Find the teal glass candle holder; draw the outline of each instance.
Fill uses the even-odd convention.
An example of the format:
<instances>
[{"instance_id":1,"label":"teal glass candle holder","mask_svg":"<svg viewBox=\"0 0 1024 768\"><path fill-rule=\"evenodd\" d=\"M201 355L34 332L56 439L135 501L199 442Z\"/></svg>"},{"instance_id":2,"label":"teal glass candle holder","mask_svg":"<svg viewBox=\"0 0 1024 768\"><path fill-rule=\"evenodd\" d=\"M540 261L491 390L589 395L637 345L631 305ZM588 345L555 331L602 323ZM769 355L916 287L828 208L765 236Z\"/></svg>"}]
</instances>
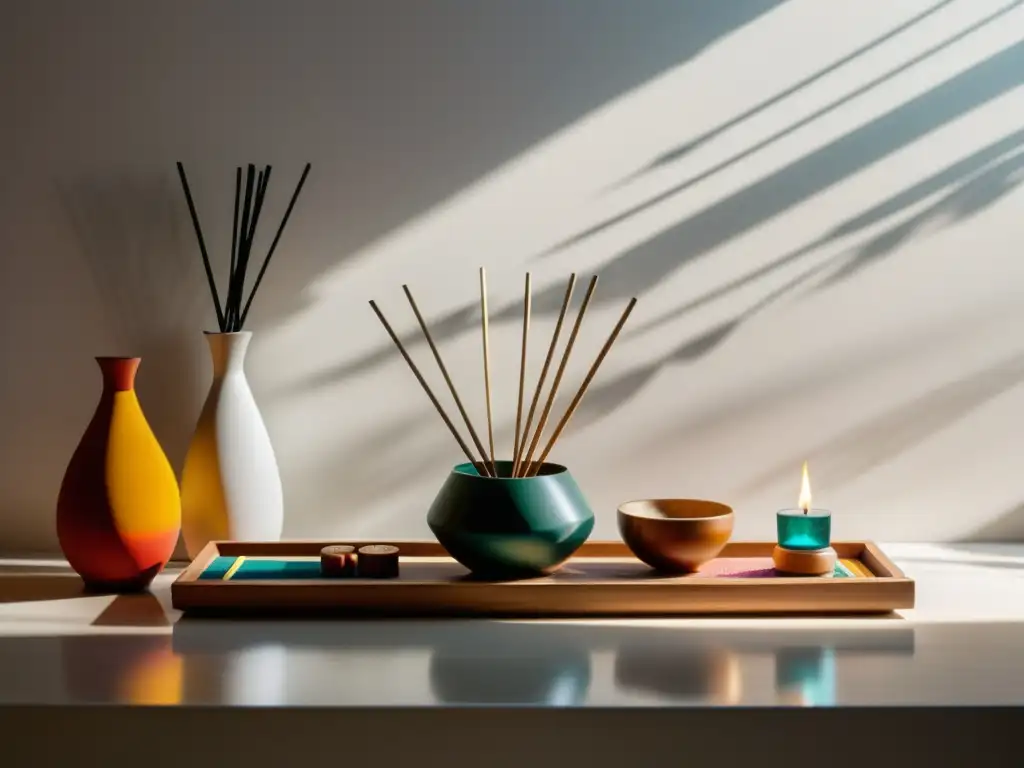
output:
<instances>
[{"instance_id":1,"label":"teal glass candle holder","mask_svg":"<svg viewBox=\"0 0 1024 768\"><path fill-rule=\"evenodd\" d=\"M778 545L785 549L799 551L811 551L824 549L830 546L831 536L831 511L816 509L805 510L801 509L787 509L777 512L777 529Z\"/></svg>"}]
</instances>

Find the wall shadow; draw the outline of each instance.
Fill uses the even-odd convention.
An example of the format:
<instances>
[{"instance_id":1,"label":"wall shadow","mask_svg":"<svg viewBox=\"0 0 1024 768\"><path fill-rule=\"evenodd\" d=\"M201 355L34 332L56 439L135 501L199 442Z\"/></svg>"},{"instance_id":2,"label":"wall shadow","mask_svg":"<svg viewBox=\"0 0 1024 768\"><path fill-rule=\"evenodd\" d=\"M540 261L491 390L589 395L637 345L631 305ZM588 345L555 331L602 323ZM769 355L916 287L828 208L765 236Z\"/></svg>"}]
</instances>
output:
<instances>
[{"instance_id":1,"label":"wall shadow","mask_svg":"<svg viewBox=\"0 0 1024 768\"><path fill-rule=\"evenodd\" d=\"M13 119L0 122L0 142L13 148L0 205L0 248L20 257L3 264L3 318L20 332L7 335L3 357L12 363L1 386L4 510L3 545L21 551L54 551L52 511L62 471L91 413L88 358L100 353L142 355L138 386L142 406L173 464L180 465L206 384L201 333L212 315L197 248L172 163L180 158L189 169L197 205L217 255L225 254L223 231L230 220L230 168L253 159L292 169L308 158L314 170L249 319L254 332L286 325L315 303L330 302L309 289L326 275L350 265L354 255L584 116L695 56L716 41L781 5L786 0L735 0L709 9L702 0L653 0L639 13L616 0L575 0L537 5L439 0L428 5L387 0L303 0L286 6L266 0L252 0L241 23L229 4L197 4L147 8L102 0L89 8L67 2L58 9L23 3L9 12L5 29L17 30L11 46L0 46L0 86ZM282 210L287 183L267 198L271 210Z\"/></svg>"},{"instance_id":2,"label":"wall shadow","mask_svg":"<svg viewBox=\"0 0 1024 768\"><path fill-rule=\"evenodd\" d=\"M776 93L730 119L660 155L645 166L611 187L617 189L647 173L676 162L735 127L775 106L787 98L816 83L898 36L958 0L942 0L936 4L896 26L886 33Z\"/></svg>"},{"instance_id":3,"label":"wall shadow","mask_svg":"<svg viewBox=\"0 0 1024 768\"><path fill-rule=\"evenodd\" d=\"M348 264L354 255L573 122L651 78L692 59L711 44L781 4L768 0L721 3L711 13L702 1L651 3L640 15L611 0L545 5L542 10L441 1L443 5L397 13L389 3L318 4L320 13L312 23L306 15L265 3L240 26L221 9L126 10L115 18L71 10L52 15L28 5L15 12L26 41L18 50L37 85L15 85L10 108L26 118L0 126L6 144L21 148L28 160L14 163L10 186L25 189L24 202L0 211L4 246L27 255L5 274L10 317L33 324L5 346L5 358L13 361L3 393L6 506L19 518L49 521L61 470L89 416L88 386L69 386L91 361L75 367L67 357L117 351L144 356L138 384L143 406L174 464L182 457L202 395L200 317L210 315L198 255L171 163L179 150L201 170L233 165L229 152L256 153L274 145L284 157L310 152L316 169L274 267L254 307L253 328L284 326L313 303L308 290L322 276ZM1024 44L1017 44L673 225L604 263L595 303L616 304L650 289L697 260L1024 83ZM958 187L936 207L799 276L735 316L678 343L660 359L595 384L573 424L577 430L635 396L666 365L692 363L722 347L737 330L802 287L822 291L897 253L906 240L952 216L958 222L1016 188L1020 178L1013 137L946 169L929 190L917 185L867 211L803 250L805 254L853 235L939 190ZM48 303L48 271L67 272L61 253L31 252L41 233L67 225L73 239L68 260L87 269L94 285L66 290L61 296L93 296L74 304L55 301L27 316L24 305ZM74 121L82 82L102 82L112 62L133 60L140 81L159 84L135 93L120 79L93 94L96 121ZM394 349L384 334L370 352L300 383L290 395L367 372L394 358ZM337 471L337 461L353 466L337 474L339 487L371 476L370 487L390 493L394 478L341 449L317 472ZM477 307L470 303L432 319L439 344L475 329ZM209 114L212 106L235 120L211 121L201 129L164 128L168 103L182 114ZM217 58L231 51L231 61L211 68L211 50L178 46L197 28L213 30ZM535 294L535 313L548 317L557 309L565 284L559 279ZM806 77L713 130L722 130L808 84ZM197 198L228 203L229 194L211 170L209 183L197 184ZM861 49L869 50L947 4L940 2ZM664 166L687 159L685 142L654 162ZM62 169L67 160L87 154L94 169ZM102 331L90 337L90 310L103 310ZM493 322L518 321L518 307L499 310ZM384 429L374 445L397 444L400 433ZM399 459L411 478L434 470ZM236 123L252 125L252 140L240 141ZM18 219L38 202L56 209ZM413 330L410 345L423 343Z\"/></svg>"},{"instance_id":4,"label":"wall shadow","mask_svg":"<svg viewBox=\"0 0 1024 768\"><path fill-rule=\"evenodd\" d=\"M437 477L438 490L451 467L447 459L436 451L424 450L418 438L425 432L442 432L447 440L452 440L431 408L417 416L397 419L375 428L373 432L362 437L356 445L325 451L320 461L313 461L303 470L317 479L318 495L345 499L345 510L322 510L313 500L309 503L292 503L288 524L305 530L317 530L325 519L345 520L347 526L365 522L361 510L370 505L379 505L391 499L409 486L432 475ZM420 512L425 517L427 500ZM301 483L295 493L302 494ZM403 509L394 512L399 516ZM448 414L456 419L458 414Z\"/></svg>"},{"instance_id":5,"label":"wall shadow","mask_svg":"<svg viewBox=\"0 0 1024 768\"><path fill-rule=\"evenodd\" d=\"M902 213L931 196L952 188L941 200L910 218L911 226L901 223L872 238L866 245L855 246L829 259L829 264L870 262L877 258L876 254L890 253L905 242L927 222L934 221L943 226L951 226L993 203L1019 185L1018 173L1020 157L1014 152L1024 146L1024 128L1013 132L859 213L846 219L823 235L757 269L703 294L695 299L631 329L626 335L637 335L654 330L716 300L723 298L827 247L838 243Z\"/></svg>"},{"instance_id":6,"label":"wall shadow","mask_svg":"<svg viewBox=\"0 0 1024 768\"><path fill-rule=\"evenodd\" d=\"M880 161L969 112L980 107L1024 83L1024 42L1012 45L860 127L807 154L792 163L696 213L640 245L615 257L600 270L604 291L594 297L596 305L624 301L651 288L687 264L833 186L857 172Z\"/></svg>"},{"instance_id":7,"label":"wall shadow","mask_svg":"<svg viewBox=\"0 0 1024 768\"><path fill-rule=\"evenodd\" d=\"M958 187L935 203L897 225L870 239L845 259L843 264L815 287L816 291L823 290L852 277L894 252L918 233L930 227L946 227L959 224L999 201L1024 183L1024 152L1017 152L983 171Z\"/></svg>"},{"instance_id":8,"label":"wall shadow","mask_svg":"<svg viewBox=\"0 0 1024 768\"><path fill-rule=\"evenodd\" d=\"M1014 191L1024 183L1024 150L1007 156L972 176L926 208L855 247L808 268L736 316L690 338L660 359L605 383L597 385L579 407L579 422L612 412L633 397L666 366L691 363L714 351L744 324L801 287L816 291L826 290L896 253L901 246L925 229L957 226ZM839 238L834 232L849 233L876 221L883 215L887 217L937 189L940 178L947 182L953 174L950 168L841 226L831 234L780 258L755 273L757 277L763 277L800 257L809 255L830 240ZM628 332L627 336L650 332L700 306L757 279L748 275ZM1020 131L956 165L956 173L966 175L992 156L994 148L1024 144L1024 131Z\"/></svg>"},{"instance_id":9,"label":"wall shadow","mask_svg":"<svg viewBox=\"0 0 1024 768\"><path fill-rule=\"evenodd\" d=\"M690 216L639 245L612 258L599 269L600 283L592 302L594 306L623 303L633 296L640 296L689 263L917 141L1024 83L1024 44L1018 42L862 126L809 153L782 168ZM714 299L803 257L832 242L857 232L967 175L1022 144L1021 131L995 143L922 182L909 185L905 191L847 221L823 237L713 294ZM963 199L946 201L968 216L1017 186L1015 160L1011 163L986 181L962 190ZM365 373L390 359L391 349L386 339L376 348L296 385L300 390L332 384L345 377ZM429 320L435 341L443 342L475 328L478 310L473 302ZM693 360L713 349L752 313L684 342L658 365L678 359ZM558 281L534 293L534 315L548 315L557 312L564 292L564 282ZM907 235L898 228L852 260L865 265L879 259L870 252L892 253ZM709 295L644 325L646 331L711 299ZM492 322L515 321L522 309L512 305L492 314ZM410 331L402 340L411 347L424 343L417 332ZM808 279L820 273L813 267L804 274ZM643 377L639 371L628 374L633 380ZM908 230L917 231L920 221Z\"/></svg>"},{"instance_id":10,"label":"wall shadow","mask_svg":"<svg viewBox=\"0 0 1024 768\"><path fill-rule=\"evenodd\" d=\"M448 199L573 122L667 70L695 58L710 45L784 4L787 0L733 0L710 9L700 0L648 1L642 13L633 13L614 0L574 0L530 8L513 3L481 5L452 0L428 8L405 7L398 16L386 3L357 3L353 19L343 19L345 11L331 13L343 40L358 34L351 42L352 56L387 81L398 74L393 63L368 63L367 39L375 35L411 45L408 68L415 68L416 90L406 95L405 110L398 112L359 92L348 114L355 114L362 102L391 122L385 131L379 125L366 125L368 148L335 148L339 174L363 179L351 188L332 188L325 182L304 195L322 197L305 216L315 229L330 221L334 231L310 239L331 242L331 246L287 254L288 270L278 263L272 284L269 275L252 314L253 327L276 327L310 307L308 288L324 271L336 271L384 234L398 230L417 215ZM370 354L368 362L341 367L328 380L357 375L387 358L379 351ZM383 184L375 177L381 171L367 164L370 157L384 160L384 173L391 167L397 184ZM458 332L470 320L464 311L436 320ZM448 47L428 54L417 49L428 34ZM436 128L445 138L431 158L428 147L438 142L429 132ZM446 92L456 78L465 81L456 100ZM373 146L389 135L399 140L389 146ZM408 70L400 73L403 92L410 81ZM433 94L442 99L436 104L425 103ZM352 126L344 125L340 135L351 133ZM419 343L414 334L402 342Z\"/></svg>"},{"instance_id":11,"label":"wall shadow","mask_svg":"<svg viewBox=\"0 0 1024 768\"><path fill-rule=\"evenodd\" d=\"M1024 502L999 515L978 527L971 532L959 538L958 542L969 543L973 544L996 541L1005 542L1024 542Z\"/></svg>"},{"instance_id":12,"label":"wall shadow","mask_svg":"<svg viewBox=\"0 0 1024 768\"><path fill-rule=\"evenodd\" d=\"M939 431L964 418L973 411L1024 382L1024 354L1018 354L963 378L935 388L910 402L898 405L835 438L812 446L798 456L791 456L778 462L736 492L740 495L753 493L770 486L810 454L817 456L815 472L826 480L829 487L839 487L908 451Z\"/></svg>"},{"instance_id":13,"label":"wall shadow","mask_svg":"<svg viewBox=\"0 0 1024 768\"><path fill-rule=\"evenodd\" d=\"M740 313L688 339L664 356L652 362L594 386L579 408L573 424L577 428L617 409L634 397L666 367L695 362L724 344L743 325L800 287L810 285L813 291L825 290L890 256L917 233L930 226L945 227L956 226L1001 199L1024 183L1024 152L1018 152L963 183L937 202L848 252L843 252L805 270ZM682 307L632 330L632 334L648 333L670 319L675 319L710 300L755 279L749 275ZM764 276L799 256L810 254L817 247L816 243L787 255L758 271L758 276ZM1014 135L1017 142L1024 142L1024 131ZM814 284L815 278L827 273L826 277Z\"/></svg>"},{"instance_id":14,"label":"wall shadow","mask_svg":"<svg viewBox=\"0 0 1024 768\"><path fill-rule=\"evenodd\" d=\"M201 404L192 385L201 379L195 363L198 335L191 329L205 298L196 291L201 269L194 245L184 240L178 210L180 191L175 190L168 173L103 175L58 180L55 185L56 194L73 232L77 249L91 275L115 348L106 354L142 356L136 388L145 413L173 465L182 459Z\"/></svg>"},{"instance_id":15,"label":"wall shadow","mask_svg":"<svg viewBox=\"0 0 1024 768\"><path fill-rule=\"evenodd\" d=\"M962 30L956 34L916 55L882 75L873 79L833 101L726 159L697 175L690 177L640 204L632 207L574 236L555 245L540 256L551 255L592 237L662 202L666 201L721 172L728 169L797 131L828 115L859 97L895 78L909 69L962 40L974 32L996 21L1021 4L1024 0L1018 0Z\"/></svg>"}]
</instances>

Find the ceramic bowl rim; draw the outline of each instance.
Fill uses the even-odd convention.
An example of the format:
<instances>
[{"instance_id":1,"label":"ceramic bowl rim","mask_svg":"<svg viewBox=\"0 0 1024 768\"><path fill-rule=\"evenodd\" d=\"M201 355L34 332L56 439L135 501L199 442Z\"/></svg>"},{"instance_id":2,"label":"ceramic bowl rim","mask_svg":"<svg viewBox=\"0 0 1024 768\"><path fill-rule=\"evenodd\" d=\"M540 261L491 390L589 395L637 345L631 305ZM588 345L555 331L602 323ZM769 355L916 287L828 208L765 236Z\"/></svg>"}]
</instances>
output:
<instances>
[{"instance_id":1,"label":"ceramic bowl rim","mask_svg":"<svg viewBox=\"0 0 1024 768\"><path fill-rule=\"evenodd\" d=\"M678 524L717 520L734 517L734 508L726 503L707 499L685 498L646 498L644 499L635 499L619 504L617 510L618 515L632 519L650 521L658 521L666 524L673 523ZM650 504L659 502L693 502L721 508L721 512L716 514L687 517L656 517L638 514L625 510L627 506L641 503Z\"/></svg>"},{"instance_id":2,"label":"ceramic bowl rim","mask_svg":"<svg viewBox=\"0 0 1024 768\"><path fill-rule=\"evenodd\" d=\"M537 481L546 478L564 477L570 475L567 466L552 462L543 462L540 466L554 469L554 471L529 477L491 477L475 473L474 463L466 461L456 464L451 471L452 475L476 480L493 481L497 480L507 482ZM512 463L511 460L496 460L496 463ZM474 473L468 473L465 468L474 467Z\"/></svg>"}]
</instances>

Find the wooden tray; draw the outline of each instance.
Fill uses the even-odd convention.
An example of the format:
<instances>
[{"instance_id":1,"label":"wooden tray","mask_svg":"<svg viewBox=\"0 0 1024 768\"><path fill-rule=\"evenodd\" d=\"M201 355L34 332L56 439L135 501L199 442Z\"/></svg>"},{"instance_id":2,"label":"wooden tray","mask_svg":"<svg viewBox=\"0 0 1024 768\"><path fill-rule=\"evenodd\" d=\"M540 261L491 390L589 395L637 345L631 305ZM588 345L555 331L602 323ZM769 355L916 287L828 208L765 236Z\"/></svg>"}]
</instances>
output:
<instances>
[{"instance_id":1,"label":"wooden tray","mask_svg":"<svg viewBox=\"0 0 1024 768\"><path fill-rule=\"evenodd\" d=\"M172 585L172 606L193 615L258 614L276 615L493 616L520 617L575 616L663 616L700 614L877 613L914 606L914 584L871 542L833 543L849 577L779 577L770 566L774 542L729 543L720 557L695 574L680 576L659 575L637 560L622 542L587 542L558 572L546 577L507 582L476 581L435 542L393 542L402 552L400 577L388 580L319 577L319 551L333 542L299 541L291 542L210 542ZM345 542L358 546L367 542Z\"/></svg>"}]
</instances>

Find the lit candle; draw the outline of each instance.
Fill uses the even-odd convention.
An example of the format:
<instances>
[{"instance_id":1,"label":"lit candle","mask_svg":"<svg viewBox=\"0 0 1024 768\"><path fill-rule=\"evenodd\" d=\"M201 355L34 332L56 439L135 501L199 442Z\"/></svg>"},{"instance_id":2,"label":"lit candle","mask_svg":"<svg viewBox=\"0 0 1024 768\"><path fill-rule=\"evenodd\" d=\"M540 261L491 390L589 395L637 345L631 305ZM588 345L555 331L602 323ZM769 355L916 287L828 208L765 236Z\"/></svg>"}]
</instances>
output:
<instances>
[{"instance_id":1,"label":"lit candle","mask_svg":"<svg viewBox=\"0 0 1024 768\"><path fill-rule=\"evenodd\" d=\"M812 497L807 462L803 466L802 480L797 509L785 509L777 512L777 523L778 545L784 549L800 551L811 551L824 549L830 546L831 532L831 511L812 508Z\"/></svg>"},{"instance_id":2,"label":"lit candle","mask_svg":"<svg viewBox=\"0 0 1024 768\"><path fill-rule=\"evenodd\" d=\"M805 515L808 514L811 504L812 499L807 462L803 463L801 487L798 501L798 505L803 511Z\"/></svg>"}]
</instances>

